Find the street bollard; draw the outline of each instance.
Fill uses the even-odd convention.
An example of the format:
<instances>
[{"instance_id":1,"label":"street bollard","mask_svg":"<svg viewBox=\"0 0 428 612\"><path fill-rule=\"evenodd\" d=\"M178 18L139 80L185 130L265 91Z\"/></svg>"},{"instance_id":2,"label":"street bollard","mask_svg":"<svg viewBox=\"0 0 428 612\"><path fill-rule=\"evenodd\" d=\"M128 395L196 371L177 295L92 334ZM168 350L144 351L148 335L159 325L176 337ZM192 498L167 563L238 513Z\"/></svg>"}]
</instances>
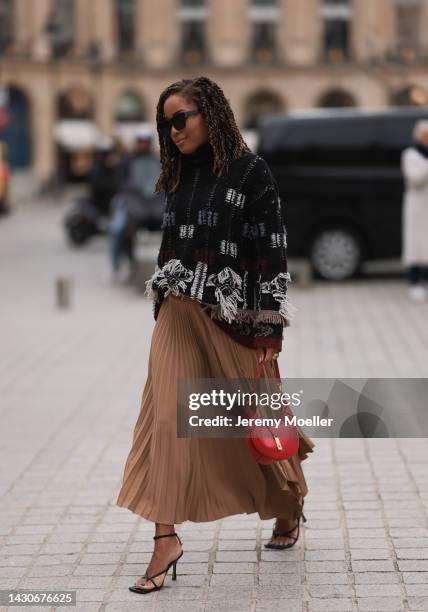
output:
<instances>
[{"instance_id":1,"label":"street bollard","mask_svg":"<svg viewBox=\"0 0 428 612\"><path fill-rule=\"evenodd\" d=\"M56 279L56 302L57 308L62 309L66 309L70 308L71 304L71 283L70 279L60 277Z\"/></svg>"}]
</instances>

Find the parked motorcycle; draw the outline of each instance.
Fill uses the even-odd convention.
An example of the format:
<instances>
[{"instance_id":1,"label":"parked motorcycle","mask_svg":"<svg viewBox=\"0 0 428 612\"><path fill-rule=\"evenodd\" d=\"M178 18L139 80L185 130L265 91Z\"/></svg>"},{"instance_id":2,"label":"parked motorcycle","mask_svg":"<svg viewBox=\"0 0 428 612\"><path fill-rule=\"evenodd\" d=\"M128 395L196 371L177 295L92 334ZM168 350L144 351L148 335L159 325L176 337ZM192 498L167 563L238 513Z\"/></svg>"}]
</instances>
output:
<instances>
[{"instance_id":1,"label":"parked motorcycle","mask_svg":"<svg viewBox=\"0 0 428 612\"><path fill-rule=\"evenodd\" d=\"M64 221L64 225L68 239L74 246L82 246L90 240L94 236L100 234L107 234L109 225L109 216L108 212L102 211L93 203L89 197L83 197L74 202L70 210L66 215Z\"/></svg>"},{"instance_id":2,"label":"parked motorcycle","mask_svg":"<svg viewBox=\"0 0 428 612\"><path fill-rule=\"evenodd\" d=\"M119 155L113 148L107 148L99 152L91 173L88 195L74 202L64 218L64 227L69 241L76 246L82 246L94 236L100 234L106 234L108 231L112 199L119 190L122 178L122 163Z\"/></svg>"}]
</instances>

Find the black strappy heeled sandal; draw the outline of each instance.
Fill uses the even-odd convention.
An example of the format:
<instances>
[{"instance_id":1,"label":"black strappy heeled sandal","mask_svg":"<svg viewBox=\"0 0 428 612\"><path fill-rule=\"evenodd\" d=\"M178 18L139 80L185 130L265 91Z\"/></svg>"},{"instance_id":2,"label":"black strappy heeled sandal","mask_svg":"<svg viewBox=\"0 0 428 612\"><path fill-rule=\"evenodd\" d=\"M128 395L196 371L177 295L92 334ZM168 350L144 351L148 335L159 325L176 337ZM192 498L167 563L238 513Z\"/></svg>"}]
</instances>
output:
<instances>
[{"instance_id":1,"label":"black strappy heeled sandal","mask_svg":"<svg viewBox=\"0 0 428 612\"><path fill-rule=\"evenodd\" d=\"M299 517L296 525L287 531L279 532L274 529L273 531L272 538L281 537L287 537L293 540L293 541L287 544L269 543L265 544L264 546L269 549L278 550L288 549L294 546L297 542L299 537L300 527L300 518L302 518L304 522L308 521L303 513ZM296 536L289 535L297 528L297 532Z\"/></svg>"},{"instance_id":2,"label":"black strappy heeled sandal","mask_svg":"<svg viewBox=\"0 0 428 612\"><path fill-rule=\"evenodd\" d=\"M170 562L166 568L159 572L151 576L147 576L147 572L143 577L146 581L149 580L153 583L153 588L148 588L140 587L135 584L129 588L130 591L135 592L141 594L145 594L156 591L160 590L163 586L165 581L166 576L171 566L173 567L172 580L176 580L177 575L176 572L176 566L177 562L183 554L183 550L178 557ZM181 540L177 533L175 533L154 536L153 539L156 540L160 538L176 536L181 546L182 544ZM159 585L156 584L153 579L158 576L163 575L161 574L165 574L164 578L161 584Z\"/></svg>"}]
</instances>

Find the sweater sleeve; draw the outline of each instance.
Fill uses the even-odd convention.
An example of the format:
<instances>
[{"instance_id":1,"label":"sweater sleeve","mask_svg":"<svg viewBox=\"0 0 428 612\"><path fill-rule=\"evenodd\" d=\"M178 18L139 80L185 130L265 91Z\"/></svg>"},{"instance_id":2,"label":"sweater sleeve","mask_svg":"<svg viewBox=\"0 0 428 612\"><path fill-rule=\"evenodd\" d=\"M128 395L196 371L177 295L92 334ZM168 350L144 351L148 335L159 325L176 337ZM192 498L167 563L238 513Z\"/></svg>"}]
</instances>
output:
<instances>
[{"instance_id":1,"label":"sweater sleeve","mask_svg":"<svg viewBox=\"0 0 428 612\"><path fill-rule=\"evenodd\" d=\"M288 285L291 280L287 265L286 247L287 232L286 234L284 207L280 197L277 183L266 161L258 156L249 185L249 207L248 211L250 224L253 228L253 238L252 257L254 262L255 280L259 298L258 303L261 314L260 320L266 323L269 322L273 329L272 335L267 337L278 337L278 326L288 327L296 309L289 300L288 293Z\"/></svg>"}]
</instances>

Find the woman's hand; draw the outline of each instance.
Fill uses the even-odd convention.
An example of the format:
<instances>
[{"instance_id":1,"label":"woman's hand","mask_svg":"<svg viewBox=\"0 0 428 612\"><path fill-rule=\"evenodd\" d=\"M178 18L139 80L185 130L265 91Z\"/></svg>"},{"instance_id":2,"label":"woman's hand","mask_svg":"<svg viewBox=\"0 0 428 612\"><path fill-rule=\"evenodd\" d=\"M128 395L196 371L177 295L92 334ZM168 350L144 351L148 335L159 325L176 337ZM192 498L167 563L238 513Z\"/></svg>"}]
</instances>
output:
<instances>
[{"instance_id":1,"label":"woman's hand","mask_svg":"<svg viewBox=\"0 0 428 612\"><path fill-rule=\"evenodd\" d=\"M265 348L267 347L263 348L264 352L264 355L259 356L259 363L265 362L264 363L272 361L277 359L279 355L279 354L275 349L271 348Z\"/></svg>"}]
</instances>

